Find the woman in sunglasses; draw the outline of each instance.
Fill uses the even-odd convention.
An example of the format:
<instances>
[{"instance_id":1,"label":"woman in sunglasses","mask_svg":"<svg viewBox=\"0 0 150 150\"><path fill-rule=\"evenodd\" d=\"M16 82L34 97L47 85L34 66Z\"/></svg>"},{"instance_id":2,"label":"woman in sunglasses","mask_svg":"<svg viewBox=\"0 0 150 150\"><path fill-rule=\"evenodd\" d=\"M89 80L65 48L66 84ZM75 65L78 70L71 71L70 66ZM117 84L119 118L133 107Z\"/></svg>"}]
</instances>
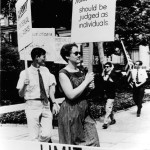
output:
<instances>
[{"instance_id":1,"label":"woman in sunglasses","mask_svg":"<svg viewBox=\"0 0 150 150\"><path fill-rule=\"evenodd\" d=\"M77 45L75 43L71 44L68 44L63 46L60 53L62 57L68 64L64 68L59 71L59 79L60 85L65 97L65 99L61 105L61 106L58 118L59 143L64 144L82 145L89 146L95 146L99 147L100 146L97 131L95 125L95 121L90 118L87 109L88 111L88 106L87 102L88 96L90 92L93 88L93 84L94 76L93 72L89 73L86 74L77 67L81 60L80 61L81 54L79 50Z\"/></svg>"}]
</instances>

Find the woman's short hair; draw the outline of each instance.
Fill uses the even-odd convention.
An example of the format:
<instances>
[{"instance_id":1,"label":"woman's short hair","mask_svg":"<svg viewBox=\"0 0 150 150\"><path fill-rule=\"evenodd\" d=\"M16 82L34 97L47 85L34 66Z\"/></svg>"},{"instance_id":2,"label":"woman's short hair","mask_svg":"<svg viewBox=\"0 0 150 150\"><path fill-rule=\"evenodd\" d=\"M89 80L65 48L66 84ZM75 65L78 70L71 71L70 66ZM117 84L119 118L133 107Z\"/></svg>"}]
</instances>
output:
<instances>
[{"instance_id":1,"label":"woman's short hair","mask_svg":"<svg viewBox=\"0 0 150 150\"><path fill-rule=\"evenodd\" d=\"M46 53L47 52L43 49L38 47L34 48L33 48L31 52L31 57L33 61L37 55L39 58L41 55L45 55Z\"/></svg>"},{"instance_id":2,"label":"woman's short hair","mask_svg":"<svg viewBox=\"0 0 150 150\"><path fill-rule=\"evenodd\" d=\"M68 44L63 45L63 47L61 49L60 54L65 61L68 62L68 58L67 60L66 56L70 56L71 52L73 47L77 47L78 48L77 44L75 43L72 43Z\"/></svg>"}]
</instances>

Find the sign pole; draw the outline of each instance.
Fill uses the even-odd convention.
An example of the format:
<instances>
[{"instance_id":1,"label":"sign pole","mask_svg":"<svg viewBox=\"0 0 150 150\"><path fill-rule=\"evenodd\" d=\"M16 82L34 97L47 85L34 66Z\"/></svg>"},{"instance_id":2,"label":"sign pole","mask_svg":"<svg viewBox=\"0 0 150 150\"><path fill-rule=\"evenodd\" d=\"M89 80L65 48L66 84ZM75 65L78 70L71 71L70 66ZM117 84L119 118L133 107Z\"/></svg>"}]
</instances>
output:
<instances>
[{"instance_id":1,"label":"sign pole","mask_svg":"<svg viewBox=\"0 0 150 150\"><path fill-rule=\"evenodd\" d=\"M98 51L100 62L102 64L102 68L103 70L103 66L105 62L104 57L104 53L103 42L99 42L97 43L98 45Z\"/></svg>"},{"instance_id":2,"label":"sign pole","mask_svg":"<svg viewBox=\"0 0 150 150\"><path fill-rule=\"evenodd\" d=\"M89 57L88 68L88 72L92 72L93 70L93 42L90 42L89 45L89 54L88 52L89 56L88 59Z\"/></svg>"},{"instance_id":3,"label":"sign pole","mask_svg":"<svg viewBox=\"0 0 150 150\"><path fill-rule=\"evenodd\" d=\"M27 48L29 45L27 46L24 48L23 47L24 54L24 58L25 66L26 78L27 79L29 79L28 70L27 71L28 66L27 55Z\"/></svg>"},{"instance_id":4,"label":"sign pole","mask_svg":"<svg viewBox=\"0 0 150 150\"><path fill-rule=\"evenodd\" d=\"M26 52L26 48L24 48L24 53L25 51L24 55L25 67L25 71L28 67L26 55L28 53Z\"/></svg>"}]
</instances>

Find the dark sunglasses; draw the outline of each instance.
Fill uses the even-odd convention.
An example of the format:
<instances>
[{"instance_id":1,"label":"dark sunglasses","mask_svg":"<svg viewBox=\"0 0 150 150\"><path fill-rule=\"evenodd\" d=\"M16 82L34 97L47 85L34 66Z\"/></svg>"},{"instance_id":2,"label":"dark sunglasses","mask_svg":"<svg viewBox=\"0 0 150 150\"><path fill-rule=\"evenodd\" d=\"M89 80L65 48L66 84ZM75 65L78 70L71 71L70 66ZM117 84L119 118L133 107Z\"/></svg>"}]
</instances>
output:
<instances>
[{"instance_id":1,"label":"dark sunglasses","mask_svg":"<svg viewBox=\"0 0 150 150\"><path fill-rule=\"evenodd\" d=\"M75 56L81 55L82 53L77 51L73 53Z\"/></svg>"},{"instance_id":2,"label":"dark sunglasses","mask_svg":"<svg viewBox=\"0 0 150 150\"><path fill-rule=\"evenodd\" d=\"M104 66L104 68L109 68L111 66Z\"/></svg>"}]
</instances>

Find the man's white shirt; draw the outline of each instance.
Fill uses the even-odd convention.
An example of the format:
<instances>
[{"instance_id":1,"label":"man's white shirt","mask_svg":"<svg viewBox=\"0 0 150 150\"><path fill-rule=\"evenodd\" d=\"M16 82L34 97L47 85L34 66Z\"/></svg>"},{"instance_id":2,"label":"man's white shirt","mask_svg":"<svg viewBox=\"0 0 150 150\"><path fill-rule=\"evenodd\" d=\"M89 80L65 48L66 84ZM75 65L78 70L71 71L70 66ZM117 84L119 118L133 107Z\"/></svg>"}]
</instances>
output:
<instances>
[{"instance_id":1,"label":"man's white shirt","mask_svg":"<svg viewBox=\"0 0 150 150\"><path fill-rule=\"evenodd\" d=\"M39 69L43 79L45 90L48 98L49 96L49 91L50 85L51 87L54 83L56 86L56 80L54 75L49 72L48 68L41 66L39 67L41 68L36 68L32 65L26 70L23 70L20 74L20 75L17 85L17 89L21 89L23 87L25 79L27 79L26 71L27 71L28 77L30 82L27 86L24 98L27 100L29 99L33 99L40 98L40 92L39 79L38 72L37 70Z\"/></svg>"},{"instance_id":2,"label":"man's white shirt","mask_svg":"<svg viewBox=\"0 0 150 150\"><path fill-rule=\"evenodd\" d=\"M148 77L145 69L139 69L138 72L138 81L140 82L144 82ZM133 69L131 70L133 82L136 82L137 70L138 69Z\"/></svg>"}]
</instances>

